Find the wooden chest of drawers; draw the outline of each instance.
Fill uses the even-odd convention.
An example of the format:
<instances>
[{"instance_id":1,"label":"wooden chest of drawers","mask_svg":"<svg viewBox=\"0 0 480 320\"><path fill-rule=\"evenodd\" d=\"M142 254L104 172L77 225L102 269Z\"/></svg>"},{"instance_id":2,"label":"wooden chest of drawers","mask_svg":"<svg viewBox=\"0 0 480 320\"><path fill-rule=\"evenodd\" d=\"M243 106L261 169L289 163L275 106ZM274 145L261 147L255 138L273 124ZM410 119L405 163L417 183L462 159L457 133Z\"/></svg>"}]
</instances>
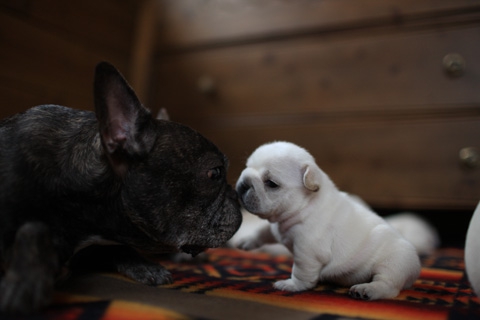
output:
<instances>
[{"instance_id":1,"label":"wooden chest of drawers","mask_svg":"<svg viewBox=\"0 0 480 320\"><path fill-rule=\"evenodd\" d=\"M214 141L230 158L229 180L234 183L250 153L260 144L274 140L288 140L307 148L341 189L358 195L377 208L402 209L473 209L480 197L480 1L401 1L397 0L335 1L229 0L202 1L172 0L163 2L160 34L156 49L149 105L167 108L173 120L190 125Z\"/></svg>"}]
</instances>

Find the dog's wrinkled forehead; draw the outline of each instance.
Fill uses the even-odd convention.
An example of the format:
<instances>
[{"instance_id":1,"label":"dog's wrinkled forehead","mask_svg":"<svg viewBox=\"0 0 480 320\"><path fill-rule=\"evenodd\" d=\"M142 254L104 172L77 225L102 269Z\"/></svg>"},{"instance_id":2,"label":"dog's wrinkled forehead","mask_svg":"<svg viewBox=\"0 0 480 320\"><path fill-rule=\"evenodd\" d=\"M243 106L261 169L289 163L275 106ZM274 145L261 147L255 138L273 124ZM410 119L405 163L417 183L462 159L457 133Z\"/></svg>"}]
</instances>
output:
<instances>
[{"instance_id":1,"label":"dog's wrinkled forehead","mask_svg":"<svg viewBox=\"0 0 480 320\"><path fill-rule=\"evenodd\" d=\"M264 181L271 180L277 184L290 185L302 184L302 178L306 164L315 163L314 158L304 149L294 144L287 142L274 142L260 146L254 151L247 161L247 168L244 172L244 176L256 176Z\"/></svg>"},{"instance_id":2,"label":"dog's wrinkled forehead","mask_svg":"<svg viewBox=\"0 0 480 320\"><path fill-rule=\"evenodd\" d=\"M263 167L269 164L269 166L282 163L291 162L300 164L308 162L315 163L314 158L304 149L292 143L286 142L272 142L261 146L254 151L247 161L247 167Z\"/></svg>"},{"instance_id":3,"label":"dog's wrinkled forehead","mask_svg":"<svg viewBox=\"0 0 480 320\"><path fill-rule=\"evenodd\" d=\"M183 125L170 121L157 120L157 126L159 131L161 130L162 134L157 142L158 146L170 154L174 154L178 157L191 162L197 162L206 158L221 160L227 167L228 163L228 158L220 151L216 145L196 131Z\"/></svg>"}]
</instances>

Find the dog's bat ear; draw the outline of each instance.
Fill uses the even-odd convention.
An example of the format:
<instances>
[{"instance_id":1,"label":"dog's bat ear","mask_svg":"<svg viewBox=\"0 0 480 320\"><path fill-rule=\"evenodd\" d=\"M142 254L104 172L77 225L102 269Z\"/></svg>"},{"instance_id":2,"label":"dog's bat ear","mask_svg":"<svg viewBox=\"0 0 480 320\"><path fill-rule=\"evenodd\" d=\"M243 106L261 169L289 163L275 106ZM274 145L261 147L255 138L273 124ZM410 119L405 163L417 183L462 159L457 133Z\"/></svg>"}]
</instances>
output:
<instances>
[{"instance_id":1,"label":"dog's bat ear","mask_svg":"<svg viewBox=\"0 0 480 320\"><path fill-rule=\"evenodd\" d=\"M303 183L305 187L306 188L311 191L316 192L320 189L320 178L321 178L319 169L314 165L308 164L303 167Z\"/></svg>"},{"instance_id":2,"label":"dog's bat ear","mask_svg":"<svg viewBox=\"0 0 480 320\"><path fill-rule=\"evenodd\" d=\"M153 144L155 137L147 131L152 120L149 110L142 106L135 93L121 74L114 66L106 62L102 62L97 65L95 72L94 88L95 110L99 125L99 130L103 146L114 170L118 174L123 175L128 168L128 164L133 158L144 155L149 151Z\"/></svg>"},{"instance_id":3,"label":"dog's bat ear","mask_svg":"<svg viewBox=\"0 0 480 320\"><path fill-rule=\"evenodd\" d=\"M169 114L168 113L166 109L165 108L161 108L158 112L156 119L161 120L170 120Z\"/></svg>"}]
</instances>

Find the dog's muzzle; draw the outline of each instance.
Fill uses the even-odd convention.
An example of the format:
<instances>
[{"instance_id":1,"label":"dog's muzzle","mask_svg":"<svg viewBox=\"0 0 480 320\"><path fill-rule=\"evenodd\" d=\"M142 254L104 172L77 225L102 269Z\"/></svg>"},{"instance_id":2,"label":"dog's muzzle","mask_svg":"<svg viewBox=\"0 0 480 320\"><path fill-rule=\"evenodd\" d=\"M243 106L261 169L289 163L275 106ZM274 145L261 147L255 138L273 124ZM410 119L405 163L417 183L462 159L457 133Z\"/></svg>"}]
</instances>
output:
<instances>
[{"instance_id":1,"label":"dog's muzzle","mask_svg":"<svg viewBox=\"0 0 480 320\"><path fill-rule=\"evenodd\" d=\"M207 247L191 245L186 245L181 247L181 250L186 253L190 254L194 257L207 249Z\"/></svg>"}]
</instances>

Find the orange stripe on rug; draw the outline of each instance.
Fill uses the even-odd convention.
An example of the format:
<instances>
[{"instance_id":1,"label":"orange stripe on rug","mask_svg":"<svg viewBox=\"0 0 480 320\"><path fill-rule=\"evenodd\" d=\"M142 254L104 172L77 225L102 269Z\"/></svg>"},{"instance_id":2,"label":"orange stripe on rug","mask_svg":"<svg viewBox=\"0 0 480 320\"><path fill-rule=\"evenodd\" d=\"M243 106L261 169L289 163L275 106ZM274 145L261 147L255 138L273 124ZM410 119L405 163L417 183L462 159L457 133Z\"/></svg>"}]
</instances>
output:
<instances>
[{"instance_id":1,"label":"orange stripe on rug","mask_svg":"<svg viewBox=\"0 0 480 320\"><path fill-rule=\"evenodd\" d=\"M174 311L158 307L155 307L143 304L118 300L113 300L106 311L106 312L102 318L102 320L129 320L133 319L138 320L171 320L180 319L178 320L191 319L184 315L174 312Z\"/></svg>"},{"instance_id":2,"label":"orange stripe on rug","mask_svg":"<svg viewBox=\"0 0 480 320\"><path fill-rule=\"evenodd\" d=\"M462 279L463 275L463 271L448 270L442 269L437 269L425 268L425 267L421 269L420 279L442 279L443 281L448 280L458 281Z\"/></svg>"},{"instance_id":3,"label":"orange stripe on rug","mask_svg":"<svg viewBox=\"0 0 480 320\"><path fill-rule=\"evenodd\" d=\"M240 299L268 304L278 307L288 308L322 314L332 314L351 317L359 317L373 319L407 320L416 319L429 320L446 319L449 311L441 308L432 308L425 310L422 305L414 306L408 306L395 300L366 301L356 300L349 297L343 297L327 295L322 295L306 292L293 298L274 294L255 294L238 291L233 291L226 289L219 289L205 294L209 295L218 296L235 299Z\"/></svg>"}]
</instances>

